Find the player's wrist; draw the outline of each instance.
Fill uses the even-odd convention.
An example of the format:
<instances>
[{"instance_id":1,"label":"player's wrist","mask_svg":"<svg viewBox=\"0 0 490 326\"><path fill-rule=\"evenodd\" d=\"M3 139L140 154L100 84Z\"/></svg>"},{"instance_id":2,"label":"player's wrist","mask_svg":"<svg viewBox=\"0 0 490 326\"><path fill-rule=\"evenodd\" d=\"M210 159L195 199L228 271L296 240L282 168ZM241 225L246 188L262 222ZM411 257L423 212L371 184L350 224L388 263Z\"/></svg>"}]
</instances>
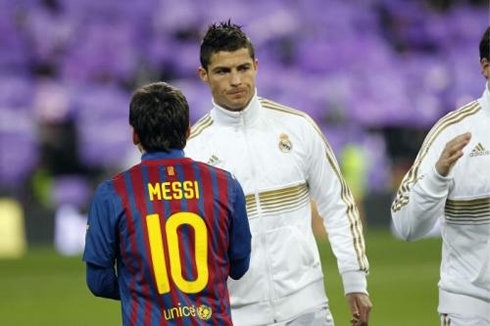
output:
<instances>
[{"instance_id":1,"label":"player's wrist","mask_svg":"<svg viewBox=\"0 0 490 326\"><path fill-rule=\"evenodd\" d=\"M442 176L437 172L435 165L419 182L421 186L429 196L436 198L441 198L446 196L449 186L450 182L452 179L452 172L447 176Z\"/></svg>"},{"instance_id":2,"label":"player's wrist","mask_svg":"<svg viewBox=\"0 0 490 326\"><path fill-rule=\"evenodd\" d=\"M342 273L342 278L344 286L344 291L345 295L352 293L361 293L368 294L367 287L366 273L363 271L350 271Z\"/></svg>"}]
</instances>

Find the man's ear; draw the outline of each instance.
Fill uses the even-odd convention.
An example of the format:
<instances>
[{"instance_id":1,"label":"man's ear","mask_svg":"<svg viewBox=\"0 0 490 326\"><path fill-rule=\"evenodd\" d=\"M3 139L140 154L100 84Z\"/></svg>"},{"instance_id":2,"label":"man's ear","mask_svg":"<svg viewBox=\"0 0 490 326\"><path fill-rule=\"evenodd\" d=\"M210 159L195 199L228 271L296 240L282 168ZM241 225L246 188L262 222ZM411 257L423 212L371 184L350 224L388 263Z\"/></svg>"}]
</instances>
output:
<instances>
[{"instance_id":1,"label":"man's ear","mask_svg":"<svg viewBox=\"0 0 490 326\"><path fill-rule=\"evenodd\" d=\"M207 83L208 81L208 74L206 70L206 69L201 66L198 70L199 76L201 79L203 81Z\"/></svg>"},{"instance_id":2,"label":"man's ear","mask_svg":"<svg viewBox=\"0 0 490 326\"><path fill-rule=\"evenodd\" d=\"M489 79L490 77L490 63L488 59L487 58L483 58L480 60L481 66L481 71L483 75L484 75L486 79Z\"/></svg>"},{"instance_id":3,"label":"man's ear","mask_svg":"<svg viewBox=\"0 0 490 326\"><path fill-rule=\"evenodd\" d=\"M139 145L140 143L139 137L136 132L135 133L134 127L131 126L132 136L132 140L134 145Z\"/></svg>"},{"instance_id":4,"label":"man's ear","mask_svg":"<svg viewBox=\"0 0 490 326\"><path fill-rule=\"evenodd\" d=\"M191 126L189 125L186 132L186 141L188 139L191 133Z\"/></svg>"}]
</instances>

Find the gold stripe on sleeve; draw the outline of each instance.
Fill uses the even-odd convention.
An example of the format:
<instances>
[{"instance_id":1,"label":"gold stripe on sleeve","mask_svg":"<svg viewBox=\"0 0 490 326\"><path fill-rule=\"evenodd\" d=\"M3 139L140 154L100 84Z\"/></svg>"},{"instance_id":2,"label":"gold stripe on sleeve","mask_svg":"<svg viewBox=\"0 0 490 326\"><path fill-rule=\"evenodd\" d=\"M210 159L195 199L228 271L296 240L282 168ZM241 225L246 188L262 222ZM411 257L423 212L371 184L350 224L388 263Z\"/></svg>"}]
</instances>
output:
<instances>
[{"instance_id":1,"label":"gold stripe on sleeve","mask_svg":"<svg viewBox=\"0 0 490 326\"><path fill-rule=\"evenodd\" d=\"M420 178L418 171L421 163L427 154L430 148L439 135L448 127L458 123L482 110L478 103L478 102L474 101L469 104L447 115L436 123L425 139L413 165L403 179L394 201L391 208L394 213L398 211L408 204L409 200L409 193L411 188Z\"/></svg>"},{"instance_id":2,"label":"gold stripe on sleeve","mask_svg":"<svg viewBox=\"0 0 490 326\"><path fill-rule=\"evenodd\" d=\"M193 125L191 129L191 133L189 137L189 139L191 139L197 136L204 130L213 124L213 120L209 113L208 113L200 119L197 123Z\"/></svg>"}]
</instances>

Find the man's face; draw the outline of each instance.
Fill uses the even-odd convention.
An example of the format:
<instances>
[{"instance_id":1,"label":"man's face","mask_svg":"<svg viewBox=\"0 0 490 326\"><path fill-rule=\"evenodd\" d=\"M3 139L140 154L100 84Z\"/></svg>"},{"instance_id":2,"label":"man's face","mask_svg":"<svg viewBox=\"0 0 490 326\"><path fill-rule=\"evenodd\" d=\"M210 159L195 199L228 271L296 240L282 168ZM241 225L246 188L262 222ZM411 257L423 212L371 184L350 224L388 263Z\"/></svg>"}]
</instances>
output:
<instances>
[{"instance_id":1,"label":"man's face","mask_svg":"<svg viewBox=\"0 0 490 326\"><path fill-rule=\"evenodd\" d=\"M199 71L201 79L209 85L214 101L220 106L231 111L239 111L243 109L247 106L254 94L255 90L255 81L258 65L257 60L252 59L247 48L243 48L232 52L222 51L212 54L207 70L200 66Z\"/></svg>"}]
</instances>

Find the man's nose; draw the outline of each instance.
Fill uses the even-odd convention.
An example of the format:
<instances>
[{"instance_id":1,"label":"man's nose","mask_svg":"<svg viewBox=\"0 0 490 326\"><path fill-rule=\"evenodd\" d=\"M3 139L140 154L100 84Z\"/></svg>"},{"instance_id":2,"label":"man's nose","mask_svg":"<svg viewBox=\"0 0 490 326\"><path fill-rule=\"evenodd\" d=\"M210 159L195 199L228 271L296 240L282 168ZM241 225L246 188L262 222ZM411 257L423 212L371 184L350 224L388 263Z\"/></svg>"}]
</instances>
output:
<instances>
[{"instance_id":1,"label":"man's nose","mask_svg":"<svg viewBox=\"0 0 490 326\"><path fill-rule=\"evenodd\" d=\"M237 73L239 72L232 72L231 75L231 83L233 86L237 86L241 84L241 78L239 74Z\"/></svg>"}]
</instances>

